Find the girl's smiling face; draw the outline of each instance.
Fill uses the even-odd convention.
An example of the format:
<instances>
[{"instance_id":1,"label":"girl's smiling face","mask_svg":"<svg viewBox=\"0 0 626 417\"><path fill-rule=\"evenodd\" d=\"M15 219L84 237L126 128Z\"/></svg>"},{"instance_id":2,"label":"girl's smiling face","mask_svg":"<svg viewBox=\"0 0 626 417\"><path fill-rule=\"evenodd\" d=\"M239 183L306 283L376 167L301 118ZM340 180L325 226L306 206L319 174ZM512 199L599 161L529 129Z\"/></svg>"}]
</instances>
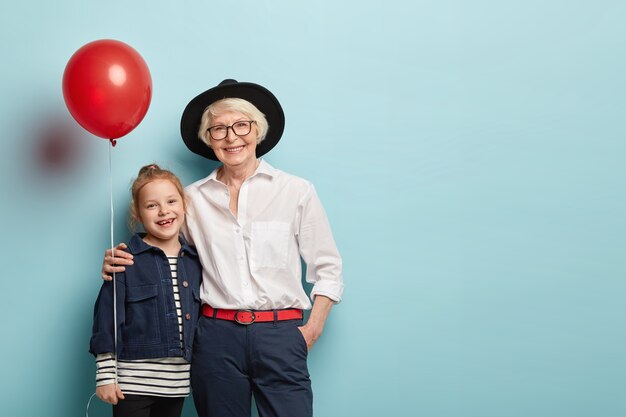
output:
<instances>
[{"instance_id":1,"label":"girl's smiling face","mask_svg":"<svg viewBox=\"0 0 626 417\"><path fill-rule=\"evenodd\" d=\"M178 241L179 232L185 220L185 212L183 198L176 187L171 181L164 179L158 179L150 182L143 186L139 192L138 199L138 215L139 219L142 223L147 234L144 241L154 246L161 247Z\"/></svg>"}]
</instances>

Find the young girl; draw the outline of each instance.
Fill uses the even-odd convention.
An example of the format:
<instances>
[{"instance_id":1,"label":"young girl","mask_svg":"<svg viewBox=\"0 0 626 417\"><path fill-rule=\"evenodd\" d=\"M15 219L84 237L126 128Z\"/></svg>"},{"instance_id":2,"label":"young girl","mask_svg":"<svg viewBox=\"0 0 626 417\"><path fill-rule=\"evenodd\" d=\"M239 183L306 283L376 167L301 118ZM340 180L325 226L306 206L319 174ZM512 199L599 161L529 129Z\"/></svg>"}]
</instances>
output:
<instances>
[{"instance_id":1,"label":"young girl","mask_svg":"<svg viewBox=\"0 0 626 417\"><path fill-rule=\"evenodd\" d=\"M201 279L201 268L195 249L187 244L179 232L185 221L186 205L183 188L178 178L172 173L154 164L142 167L131 188L132 200L130 205L131 219L144 225L145 234L135 234L130 240L127 251L134 255L134 264L126 268L125 272L116 274L117 342L113 333L114 322L113 305L113 282L104 281L95 305L93 331L90 343L90 352L96 356L97 371L96 380L96 394L101 400L113 404L113 416L154 417L177 417L181 415L184 398L190 393L189 374L193 340L199 309L199 286ZM114 354L117 343L117 369Z\"/></svg>"}]
</instances>

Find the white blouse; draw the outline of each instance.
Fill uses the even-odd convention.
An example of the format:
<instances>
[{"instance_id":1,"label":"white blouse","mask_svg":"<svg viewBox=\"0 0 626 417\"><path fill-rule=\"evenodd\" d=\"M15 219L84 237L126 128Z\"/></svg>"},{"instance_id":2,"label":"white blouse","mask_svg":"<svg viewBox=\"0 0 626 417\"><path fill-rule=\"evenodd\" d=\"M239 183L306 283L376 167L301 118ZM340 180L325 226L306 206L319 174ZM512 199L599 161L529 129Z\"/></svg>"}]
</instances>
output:
<instances>
[{"instance_id":1,"label":"white blouse","mask_svg":"<svg viewBox=\"0 0 626 417\"><path fill-rule=\"evenodd\" d=\"M312 305L303 288L301 259L306 263L306 281L313 284L311 299L319 294L340 303L343 290L342 261L335 244L326 215L312 184L305 180L280 171L261 160L256 172L242 184L239 194L237 219L230 210L230 194L226 185L217 180L217 169L207 177L188 186L185 190L190 201L187 217L187 224L183 231L187 239L196 246L203 268L203 281L201 287L202 302L216 308L265 310L288 308L310 309Z\"/></svg>"}]
</instances>

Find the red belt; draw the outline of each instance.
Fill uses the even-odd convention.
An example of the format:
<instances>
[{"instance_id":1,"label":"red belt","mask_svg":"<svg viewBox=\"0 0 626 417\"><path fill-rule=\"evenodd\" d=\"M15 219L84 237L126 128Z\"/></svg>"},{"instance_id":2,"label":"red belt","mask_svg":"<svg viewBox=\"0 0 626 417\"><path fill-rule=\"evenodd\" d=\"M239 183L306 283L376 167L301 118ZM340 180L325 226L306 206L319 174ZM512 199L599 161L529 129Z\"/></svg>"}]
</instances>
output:
<instances>
[{"instance_id":1,"label":"red belt","mask_svg":"<svg viewBox=\"0 0 626 417\"><path fill-rule=\"evenodd\" d=\"M257 322L270 322L275 320L280 321L286 320L303 319L302 309L288 309L263 311L241 310L218 309L214 309L205 303L202 307L202 314L207 317L225 320L234 321L240 324L247 325Z\"/></svg>"}]
</instances>

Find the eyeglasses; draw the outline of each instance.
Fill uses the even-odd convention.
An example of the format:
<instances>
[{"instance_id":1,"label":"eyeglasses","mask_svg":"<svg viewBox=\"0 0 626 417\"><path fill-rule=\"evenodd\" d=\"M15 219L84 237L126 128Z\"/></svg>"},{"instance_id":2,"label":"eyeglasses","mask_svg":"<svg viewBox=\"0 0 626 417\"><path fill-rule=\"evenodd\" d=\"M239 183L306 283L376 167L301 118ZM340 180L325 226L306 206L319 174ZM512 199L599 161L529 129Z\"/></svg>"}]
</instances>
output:
<instances>
[{"instance_id":1,"label":"eyeglasses","mask_svg":"<svg viewBox=\"0 0 626 417\"><path fill-rule=\"evenodd\" d=\"M213 140L221 140L225 139L228 135L228 129L232 129L233 133L238 136L244 136L250 133L252 123L255 123L255 121L247 120L241 120L243 121L238 121L229 126L223 125L219 125L213 126L207 129L210 135Z\"/></svg>"}]
</instances>

